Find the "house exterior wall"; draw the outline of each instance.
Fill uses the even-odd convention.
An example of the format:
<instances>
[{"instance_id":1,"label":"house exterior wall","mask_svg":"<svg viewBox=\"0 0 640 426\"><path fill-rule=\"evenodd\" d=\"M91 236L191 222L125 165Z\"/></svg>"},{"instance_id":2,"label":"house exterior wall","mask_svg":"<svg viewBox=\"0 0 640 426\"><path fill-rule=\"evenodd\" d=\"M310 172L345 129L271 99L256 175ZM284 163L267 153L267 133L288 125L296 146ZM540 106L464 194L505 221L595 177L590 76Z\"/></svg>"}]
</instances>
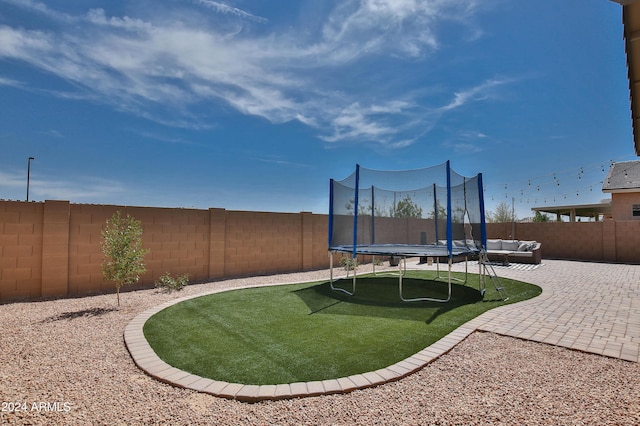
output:
<instances>
[{"instance_id":1,"label":"house exterior wall","mask_svg":"<svg viewBox=\"0 0 640 426\"><path fill-rule=\"evenodd\" d=\"M114 290L114 284L103 280L101 271L102 255L100 248L101 233L106 221L118 210L141 221L143 229L143 247L150 250L145 259L147 271L133 289L150 287L165 272L175 275L188 273L192 282L232 277L291 272L326 268L330 265L327 250L328 216L309 213L281 213L230 211L213 208L209 210L74 204L64 201L27 202L13 201L0 201L0 302L22 298L61 297ZM640 263L640 219L574 223L487 223L487 238L534 240L541 242L543 258ZM336 265L341 255L336 253L333 260ZM371 258L363 257L359 262L367 262ZM421 235L416 234L418 244Z\"/></svg>"},{"instance_id":2,"label":"house exterior wall","mask_svg":"<svg viewBox=\"0 0 640 426\"><path fill-rule=\"evenodd\" d=\"M640 221L640 216L633 216L633 204L640 206L640 192L621 192L619 193L612 193L612 219L625 221L630 220L636 220Z\"/></svg>"}]
</instances>

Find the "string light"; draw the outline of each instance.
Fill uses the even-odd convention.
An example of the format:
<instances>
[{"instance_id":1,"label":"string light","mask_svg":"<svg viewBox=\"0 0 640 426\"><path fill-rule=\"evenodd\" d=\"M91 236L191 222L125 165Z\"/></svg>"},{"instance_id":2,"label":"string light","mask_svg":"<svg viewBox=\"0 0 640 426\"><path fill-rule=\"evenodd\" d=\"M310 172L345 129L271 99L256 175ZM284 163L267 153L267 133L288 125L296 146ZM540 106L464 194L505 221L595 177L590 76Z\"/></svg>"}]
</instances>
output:
<instances>
[{"instance_id":1,"label":"string light","mask_svg":"<svg viewBox=\"0 0 640 426\"><path fill-rule=\"evenodd\" d=\"M584 198L586 193L595 195L594 187L601 186L606 179L602 179L602 173L606 173L606 163L599 162L594 164L581 166L568 170L558 171L544 175L529 177L521 180L522 184L517 181L497 183L505 189L502 194L495 192L495 184L485 184L483 189L488 200L489 196L493 202L508 199L514 199L518 203L536 203L540 202L546 204L575 197ZM609 164L615 164L612 159ZM567 188L567 186L574 186L574 188ZM555 197L552 193L559 193ZM630 177L627 171L626 178Z\"/></svg>"}]
</instances>

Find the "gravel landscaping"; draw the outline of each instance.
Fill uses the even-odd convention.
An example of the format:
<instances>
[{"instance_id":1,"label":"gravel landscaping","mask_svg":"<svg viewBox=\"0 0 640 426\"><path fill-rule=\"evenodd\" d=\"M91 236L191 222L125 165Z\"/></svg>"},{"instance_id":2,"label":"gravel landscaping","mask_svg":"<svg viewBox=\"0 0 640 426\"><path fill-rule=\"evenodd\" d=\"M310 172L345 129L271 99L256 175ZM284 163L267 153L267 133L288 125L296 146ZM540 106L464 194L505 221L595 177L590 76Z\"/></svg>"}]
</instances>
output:
<instances>
[{"instance_id":1,"label":"gravel landscaping","mask_svg":"<svg viewBox=\"0 0 640 426\"><path fill-rule=\"evenodd\" d=\"M96 424L123 425L174 424L268 425L273 424L381 425L418 424L640 424L640 364L618 360L488 333L474 333L451 351L417 373L399 381L347 394L248 404L174 387L152 379L135 366L124 344L123 331L129 321L142 311L171 299L221 288L326 279L327 271L240 279L188 286L181 292L167 294L151 289L121 294L121 307L117 310L115 293L78 298L0 305L0 320L4 327L0 339L0 424L50 424L63 425Z\"/></svg>"}]
</instances>

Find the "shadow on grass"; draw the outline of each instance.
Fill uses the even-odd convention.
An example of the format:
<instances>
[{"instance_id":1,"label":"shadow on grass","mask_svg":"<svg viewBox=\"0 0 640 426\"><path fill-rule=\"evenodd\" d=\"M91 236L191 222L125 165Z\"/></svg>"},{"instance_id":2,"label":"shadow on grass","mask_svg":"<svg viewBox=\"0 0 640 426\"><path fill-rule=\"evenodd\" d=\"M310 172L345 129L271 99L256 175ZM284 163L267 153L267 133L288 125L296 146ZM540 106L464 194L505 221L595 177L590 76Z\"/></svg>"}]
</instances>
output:
<instances>
[{"instance_id":1,"label":"shadow on grass","mask_svg":"<svg viewBox=\"0 0 640 426\"><path fill-rule=\"evenodd\" d=\"M479 291L471 287L458 284L452 284L452 290L451 299L447 302L418 301L414 302L405 302L401 300L398 287L398 279L393 277L364 277L357 280L355 295L351 296L331 289L329 282L325 282L317 285L294 291L297 296L306 304L310 311L310 315L320 314L365 316L417 321L423 321L428 324L441 315L462 306L475 304L482 301L482 297ZM449 285L445 282L426 279L406 278L403 281L403 297L408 298L428 297L433 298L446 299ZM335 282L333 287L351 289L351 280L342 279Z\"/></svg>"},{"instance_id":2,"label":"shadow on grass","mask_svg":"<svg viewBox=\"0 0 640 426\"><path fill-rule=\"evenodd\" d=\"M86 317L98 317L109 313L117 310L117 308L93 308L72 312L67 312L56 315L45 319L40 322L43 323L48 323L63 320L72 320L77 318Z\"/></svg>"}]
</instances>

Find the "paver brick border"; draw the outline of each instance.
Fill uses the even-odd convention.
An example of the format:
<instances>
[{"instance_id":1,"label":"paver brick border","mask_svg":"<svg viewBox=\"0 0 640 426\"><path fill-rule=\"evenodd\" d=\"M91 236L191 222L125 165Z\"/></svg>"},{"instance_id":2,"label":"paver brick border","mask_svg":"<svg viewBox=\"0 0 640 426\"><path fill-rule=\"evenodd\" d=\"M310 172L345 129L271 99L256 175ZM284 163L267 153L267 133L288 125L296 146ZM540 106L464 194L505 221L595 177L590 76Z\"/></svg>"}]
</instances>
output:
<instances>
[{"instance_id":1,"label":"paver brick border","mask_svg":"<svg viewBox=\"0 0 640 426\"><path fill-rule=\"evenodd\" d=\"M136 365L146 373L160 381L180 387L210 394L219 397L248 402L257 402L263 400L275 400L324 395L349 393L355 390L373 387L399 380L420 370L441 356L447 353L474 332L481 329L483 325L493 317L493 311L514 306L510 305L498 307L486 312L464 324L428 347L409 357L385 368L374 371L329 380L271 385L254 385L222 382L194 375L171 366L159 358L147 341L143 332L144 325L149 318L164 309L187 300L232 290L259 287L264 285L249 285L244 287L217 290L175 299L144 311L129 322L124 331L125 344ZM535 298L520 302L516 305L546 298L551 296L543 293ZM275 284L284 285L289 283Z\"/></svg>"}]
</instances>

